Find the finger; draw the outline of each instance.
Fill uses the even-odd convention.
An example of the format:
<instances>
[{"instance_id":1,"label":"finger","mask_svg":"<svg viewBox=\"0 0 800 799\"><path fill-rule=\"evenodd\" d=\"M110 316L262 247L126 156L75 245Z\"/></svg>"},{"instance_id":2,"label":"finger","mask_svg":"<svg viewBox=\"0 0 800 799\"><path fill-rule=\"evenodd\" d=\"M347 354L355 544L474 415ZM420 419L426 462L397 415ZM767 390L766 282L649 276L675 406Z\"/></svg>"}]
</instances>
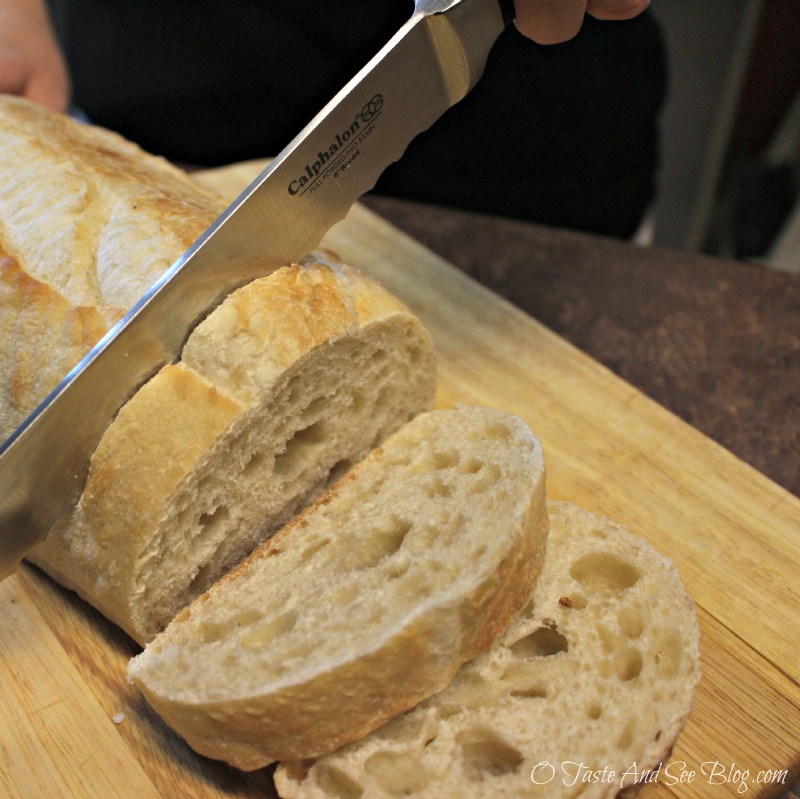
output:
<instances>
[{"instance_id":1,"label":"finger","mask_svg":"<svg viewBox=\"0 0 800 799\"><path fill-rule=\"evenodd\" d=\"M15 95L23 95L28 79L28 70L25 65L24 61L16 52L5 50L0 53L0 92Z\"/></svg>"},{"instance_id":2,"label":"finger","mask_svg":"<svg viewBox=\"0 0 800 799\"><path fill-rule=\"evenodd\" d=\"M650 5L650 0L588 0L586 11L592 16L598 19L611 20L621 20L632 19L646 9Z\"/></svg>"},{"instance_id":3,"label":"finger","mask_svg":"<svg viewBox=\"0 0 800 799\"><path fill-rule=\"evenodd\" d=\"M60 65L56 64L37 69L31 76L25 88L24 96L36 103L53 111L64 113L69 108L70 90L69 83L66 72Z\"/></svg>"},{"instance_id":4,"label":"finger","mask_svg":"<svg viewBox=\"0 0 800 799\"><path fill-rule=\"evenodd\" d=\"M554 44L566 41L576 36L582 25L587 5L587 0L515 0L516 12L515 26L524 35L541 44Z\"/></svg>"}]
</instances>

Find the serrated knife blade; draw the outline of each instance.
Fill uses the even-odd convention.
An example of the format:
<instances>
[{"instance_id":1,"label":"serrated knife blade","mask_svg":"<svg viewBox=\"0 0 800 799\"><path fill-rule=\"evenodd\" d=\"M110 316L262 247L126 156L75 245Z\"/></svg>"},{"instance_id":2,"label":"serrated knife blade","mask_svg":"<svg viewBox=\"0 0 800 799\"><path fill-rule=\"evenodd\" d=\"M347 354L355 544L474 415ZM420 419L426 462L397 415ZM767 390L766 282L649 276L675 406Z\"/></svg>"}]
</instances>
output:
<instances>
[{"instance_id":1,"label":"serrated knife blade","mask_svg":"<svg viewBox=\"0 0 800 799\"><path fill-rule=\"evenodd\" d=\"M75 507L86 481L90 458L108 425L129 396L162 366L177 359L192 328L233 289L308 254L360 196L373 187L386 166L399 159L412 139L468 93L482 74L490 48L513 16L512 0L417 0L412 17L362 70L323 109L51 393L0 449L0 580L13 573L25 553L42 540L56 522Z\"/></svg>"}]
</instances>

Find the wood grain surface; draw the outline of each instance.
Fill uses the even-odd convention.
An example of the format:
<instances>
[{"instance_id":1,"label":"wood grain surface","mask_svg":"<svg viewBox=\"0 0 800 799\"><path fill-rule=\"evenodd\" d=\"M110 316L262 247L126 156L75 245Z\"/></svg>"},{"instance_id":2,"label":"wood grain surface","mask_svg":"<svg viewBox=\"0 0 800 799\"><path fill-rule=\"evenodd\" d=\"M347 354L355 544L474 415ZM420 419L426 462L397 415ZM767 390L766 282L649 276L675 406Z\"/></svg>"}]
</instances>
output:
<instances>
[{"instance_id":1,"label":"wood grain surface","mask_svg":"<svg viewBox=\"0 0 800 799\"><path fill-rule=\"evenodd\" d=\"M371 194L365 201L368 207L497 294L504 297L785 488L800 497L800 274L785 274L759 264L655 247L635 247L626 241Z\"/></svg>"},{"instance_id":2,"label":"wood grain surface","mask_svg":"<svg viewBox=\"0 0 800 799\"><path fill-rule=\"evenodd\" d=\"M468 278L359 205L326 238L325 245L382 282L418 312L433 334L440 352L440 406L471 402L512 411L528 421L544 442L550 496L570 500L623 522L675 561L698 607L702 637L703 677L694 712L671 757L672 775L696 773L678 785L665 778L645 789L644 797L781 796L797 777L800 764L800 593L796 572L800 559L800 501L517 309ZM40 797L204 799L208 797L273 797L270 768L247 775L195 755L157 719L125 678L125 665L137 646L90 607L27 565L0 586L0 797L36 799ZM198 176L233 196L258 172L258 164L244 164ZM718 763L724 774L713 785L701 770L707 763ZM749 781L735 779L737 770L749 770ZM780 771L771 781L761 772Z\"/></svg>"}]
</instances>

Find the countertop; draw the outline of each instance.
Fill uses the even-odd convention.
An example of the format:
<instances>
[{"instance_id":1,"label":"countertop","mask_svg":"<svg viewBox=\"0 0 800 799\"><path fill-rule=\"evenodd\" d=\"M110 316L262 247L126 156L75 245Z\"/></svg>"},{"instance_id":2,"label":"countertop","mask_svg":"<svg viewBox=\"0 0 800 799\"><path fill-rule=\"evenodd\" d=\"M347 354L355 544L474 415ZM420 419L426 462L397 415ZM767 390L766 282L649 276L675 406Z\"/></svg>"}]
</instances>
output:
<instances>
[{"instance_id":1,"label":"countertop","mask_svg":"<svg viewBox=\"0 0 800 799\"><path fill-rule=\"evenodd\" d=\"M503 296L786 489L800 496L800 276L781 273L760 265L663 249L638 247L628 242L372 195L363 204L495 292Z\"/></svg>"}]
</instances>

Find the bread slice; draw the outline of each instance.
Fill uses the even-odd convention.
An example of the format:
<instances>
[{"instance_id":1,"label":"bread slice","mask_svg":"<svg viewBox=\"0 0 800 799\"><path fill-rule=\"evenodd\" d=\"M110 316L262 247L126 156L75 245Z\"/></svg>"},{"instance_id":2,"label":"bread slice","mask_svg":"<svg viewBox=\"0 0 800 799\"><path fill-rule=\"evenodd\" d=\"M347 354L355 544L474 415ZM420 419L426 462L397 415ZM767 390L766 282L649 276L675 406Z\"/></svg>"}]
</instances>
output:
<instances>
[{"instance_id":1,"label":"bread slice","mask_svg":"<svg viewBox=\"0 0 800 799\"><path fill-rule=\"evenodd\" d=\"M278 759L314 757L360 737L444 687L462 663L488 648L528 600L542 561L547 524L544 500L544 464L540 442L519 418L493 410L468 407L420 415L371 454L317 502L179 616L129 664L129 675L157 712L199 752L249 771Z\"/></svg>"},{"instance_id":2,"label":"bread slice","mask_svg":"<svg viewBox=\"0 0 800 799\"><path fill-rule=\"evenodd\" d=\"M108 429L92 458L87 485L74 513L27 556L60 582L75 590L141 643L151 639L174 615L320 493L329 482L405 422L434 403L435 365L431 337L404 305L352 268L327 260L286 267L235 292L194 330L186 343L180 363L167 366L131 398Z\"/></svg>"},{"instance_id":3,"label":"bread slice","mask_svg":"<svg viewBox=\"0 0 800 799\"><path fill-rule=\"evenodd\" d=\"M645 541L626 532L620 525L565 502L547 503L551 527L544 566L530 603L493 648L463 667L445 690L365 738L314 762L280 764L275 775L276 786L283 799L382 799L400 796L516 799L530 797L598 799L617 796L666 758L690 711L699 676L698 627L694 606L673 566Z\"/></svg>"}]
</instances>

